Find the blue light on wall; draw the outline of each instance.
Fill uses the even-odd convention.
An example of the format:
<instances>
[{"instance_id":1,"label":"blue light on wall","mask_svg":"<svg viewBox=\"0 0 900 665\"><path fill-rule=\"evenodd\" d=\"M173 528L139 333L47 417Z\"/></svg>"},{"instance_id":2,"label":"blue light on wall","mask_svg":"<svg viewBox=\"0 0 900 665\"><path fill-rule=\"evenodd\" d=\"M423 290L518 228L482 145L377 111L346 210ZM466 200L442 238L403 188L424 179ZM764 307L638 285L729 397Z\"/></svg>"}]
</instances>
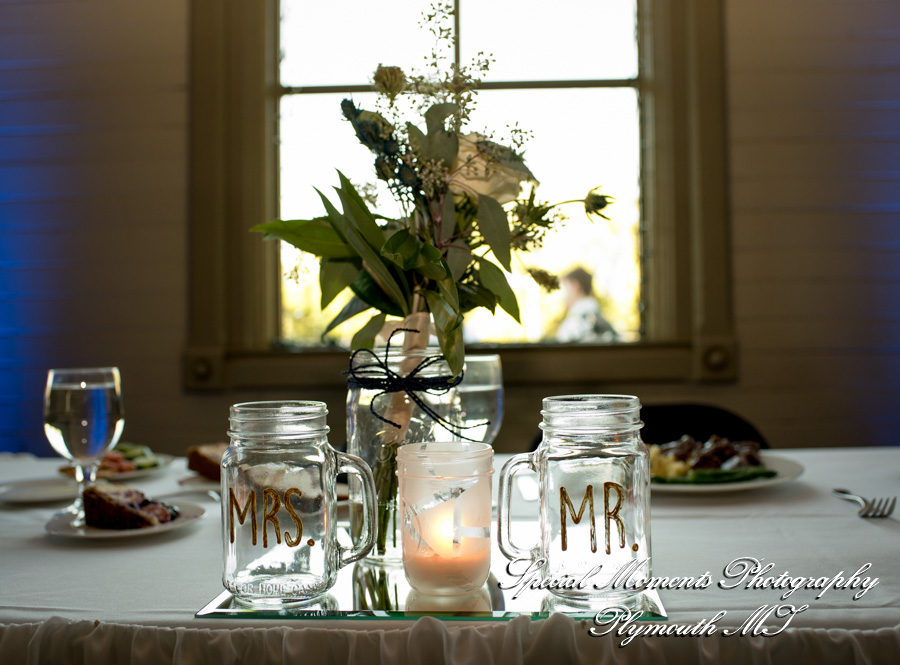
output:
<instances>
[{"instance_id":1,"label":"blue light on wall","mask_svg":"<svg viewBox=\"0 0 900 665\"><path fill-rule=\"evenodd\" d=\"M48 151L47 135L55 125L35 124L35 117L65 116L62 103L54 109L31 86L27 61L2 61L0 67L4 72L5 91L0 92L0 178L0 451L25 452L48 455L53 453L42 433L42 401L47 369L55 362L52 336L58 327L52 301L46 297L54 275L41 273L48 263L45 232L48 213L58 205L55 194L63 176L62 169L55 167L53 150Z\"/></svg>"}]
</instances>

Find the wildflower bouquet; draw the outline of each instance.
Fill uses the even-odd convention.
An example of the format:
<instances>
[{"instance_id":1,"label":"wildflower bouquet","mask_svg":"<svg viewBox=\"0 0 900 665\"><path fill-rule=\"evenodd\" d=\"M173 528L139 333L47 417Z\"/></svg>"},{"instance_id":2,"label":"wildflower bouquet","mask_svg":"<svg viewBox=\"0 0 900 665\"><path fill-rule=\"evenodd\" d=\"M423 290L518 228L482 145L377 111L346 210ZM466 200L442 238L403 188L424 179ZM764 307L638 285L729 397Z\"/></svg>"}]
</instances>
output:
<instances>
[{"instance_id":1,"label":"wildflower bouquet","mask_svg":"<svg viewBox=\"0 0 900 665\"><path fill-rule=\"evenodd\" d=\"M476 101L478 77L489 65L481 55L471 67L453 66L446 72L435 49L430 75L410 76L397 67L379 65L373 76L373 88L380 94L375 110L360 109L350 98L342 101L340 110L361 143L374 155L374 175L386 184L403 214L394 219L372 212L363 193L339 170L335 201L319 191L325 214L314 219L273 221L253 228L319 257L323 309L348 287L354 295L326 328L325 333L361 313L374 311L352 339L353 349L371 348L389 316L403 318L404 339L402 351L408 354L426 349L431 319L451 376L443 377L448 388L458 383L464 364L463 319L466 312L482 306L493 313L498 306L519 322L518 301L507 279L513 255L539 247L545 235L564 219L556 207L536 198L537 180L523 159L522 147L527 136L514 125L510 132L510 146L466 128ZM414 406L410 388L396 386L383 391L390 403L376 418L389 425L379 430L377 453L371 456L378 497L378 554L384 554L388 532L396 535L396 448L404 443ZM611 199L594 189L583 200L587 215L601 215ZM527 272L548 291L559 287L557 278L534 266ZM449 40L449 30L439 22L449 16L446 9L425 17L439 25L432 30L441 42ZM416 373L416 361L411 361L399 374ZM352 450L354 435L347 433Z\"/></svg>"},{"instance_id":2,"label":"wildflower bouquet","mask_svg":"<svg viewBox=\"0 0 900 665\"><path fill-rule=\"evenodd\" d=\"M385 182L405 214L393 220L374 213L361 194L341 172L335 192L341 209L319 191L326 215L308 220L277 220L253 228L321 258L319 276L323 309L348 287L354 295L324 332L366 311L375 310L352 340L353 348L370 348L388 316L405 318L418 313L431 313L441 350L455 376L462 370L464 354L462 327L464 313L481 306L494 312L498 306L519 322L519 306L507 278L514 252L525 252L540 246L546 233L564 220L556 207L536 199L537 180L522 157L523 132L512 130L512 147L501 144L481 133L464 130L474 104L478 81L470 72L487 67L485 60L470 68L454 68L444 76L408 78L400 68L379 66L374 75L374 88L380 95L384 112L365 110L345 98L340 109L361 143L373 153L375 177ZM593 189L583 200L587 215L600 215L611 199ZM407 97L421 113L416 122L398 117L398 99ZM538 268L529 268L528 273L546 289L558 288L557 278Z\"/></svg>"}]
</instances>

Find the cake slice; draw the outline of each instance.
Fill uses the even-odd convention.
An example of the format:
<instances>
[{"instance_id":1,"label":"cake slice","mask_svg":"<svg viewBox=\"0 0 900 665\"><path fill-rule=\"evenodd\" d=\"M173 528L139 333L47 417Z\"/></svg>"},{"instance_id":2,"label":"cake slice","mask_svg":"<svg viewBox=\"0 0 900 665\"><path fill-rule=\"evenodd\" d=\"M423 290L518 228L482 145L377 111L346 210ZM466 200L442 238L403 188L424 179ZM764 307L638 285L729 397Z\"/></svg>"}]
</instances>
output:
<instances>
[{"instance_id":1,"label":"cake slice","mask_svg":"<svg viewBox=\"0 0 900 665\"><path fill-rule=\"evenodd\" d=\"M86 525L94 527L108 529L135 529L155 526L172 521L178 517L178 511L167 504L150 500L140 491L123 485L110 483L99 483L84 490L83 499Z\"/></svg>"},{"instance_id":2,"label":"cake slice","mask_svg":"<svg viewBox=\"0 0 900 665\"><path fill-rule=\"evenodd\" d=\"M211 480L220 481L221 477L221 465L223 456L228 447L228 443L216 443L189 447L187 452L188 468Z\"/></svg>"}]
</instances>

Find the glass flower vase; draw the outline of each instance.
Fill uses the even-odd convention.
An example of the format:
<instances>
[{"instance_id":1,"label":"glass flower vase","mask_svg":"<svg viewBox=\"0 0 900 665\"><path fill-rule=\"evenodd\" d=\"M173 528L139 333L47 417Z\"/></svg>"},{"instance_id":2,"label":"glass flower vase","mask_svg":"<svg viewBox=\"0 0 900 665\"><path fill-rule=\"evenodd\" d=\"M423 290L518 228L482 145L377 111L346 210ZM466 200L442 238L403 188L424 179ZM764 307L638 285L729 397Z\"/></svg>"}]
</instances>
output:
<instances>
[{"instance_id":1,"label":"glass flower vase","mask_svg":"<svg viewBox=\"0 0 900 665\"><path fill-rule=\"evenodd\" d=\"M458 435L463 418L458 389L449 385L453 379L449 366L437 346L413 351L391 346L353 354L347 401L347 439L348 453L360 457L373 469L377 499L376 521L377 531L376 542L367 560L389 564L402 563L401 538L401 520L398 514L398 487L396 455L398 448L406 443L428 441L449 441L458 438L451 430L455 428ZM350 513L351 533L355 541L361 529L364 503L362 485L351 475L350 480ZM391 390L410 378L419 386L445 386L416 390Z\"/></svg>"}]
</instances>

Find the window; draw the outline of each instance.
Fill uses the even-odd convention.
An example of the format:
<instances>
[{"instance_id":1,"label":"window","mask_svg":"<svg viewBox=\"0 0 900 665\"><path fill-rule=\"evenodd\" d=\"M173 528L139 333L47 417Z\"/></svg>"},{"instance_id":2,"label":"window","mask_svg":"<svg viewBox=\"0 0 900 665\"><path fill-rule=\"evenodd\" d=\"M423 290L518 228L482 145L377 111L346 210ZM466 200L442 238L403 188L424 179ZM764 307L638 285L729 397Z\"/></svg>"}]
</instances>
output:
<instances>
[{"instance_id":1,"label":"window","mask_svg":"<svg viewBox=\"0 0 900 665\"><path fill-rule=\"evenodd\" d=\"M482 88L482 100L518 98L521 105L542 88L552 87L560 107L621 106L636 119L640 112L640 146L628 168L635 182L638 168L642 190L639 232L643 266L640 288L645 302L640 343L581 347L503 347L507 382L568 384L596 379L595 363L602 362L607 380L661 380L730 379L736 372L729 297L722 26L721 0L696 0L686 6L661 0L637 0L640 73L628 58L574 58L576 66L567 72L541 69L548 61L527 50L508 56L517 43L494 42L497 64ZM279 107L286 118L294 104L337 119L336 103L349 92L361 99L374 61L404 65L402 54L428 52L429 42L405 44L402 53L362 57L344 58L340 17L322 17L304 24L333 36L330 53L286 54L281 81L278 77L279 3L223 3L212 0L194 0L192 14L191 306L185 383L194 389L318 385L329 375L337 387L347 353L327 350L292 352L275 345L282 328L280 300L281 264L275 245L247 232L252 224L279 216L279 188L283 207L295 205L279 172L277 137L281 131L285 165L291 165L286 127L279 128ZM478 14L498 7L517 8L505 21L505 30L516 32L515 23L542 11L541 25L573 20L555 9L567 4L525 3L473 2L470 18L463 0L460 49L465 56L467 28L474 36L494 19ZM394 28L418 17L379 6L368 19L375 35L380 15ZM601 176L595 184L634 207L637 221L637 194L616 188ZM312 57L331 62L298 74L291 62ZM593 44L602 43L602 23L581 22L597 31ZM546 168L543 159L527 157L536 173ZM366 160L366 150L351 142L354 158ZM613 63L618 70L591 69L596 63ZM344 167L343 158L321 168ZM314 148L303 153L308 160L318 154ZM286 11L300 0L284 0ZM596 0L587 6L604 7L604 0ZM333 11L310 2L321 12Z\"/></svg>"},{"instance_id":2,"label":"window","mask_svg":"<svg viewBox=\"0 0 900 665\"><path fill-rule=\"evenodd\" d=\"M548 235L539 251L518 254L510 281L517 294L522 316L521 326L501 309L494 315L480 307L466 316L466 342L537 342L554 339L565 314L566 289L547 292L528 275L527 268L539 267L561 277L577 268L588 268L594 293L603 304L603 314L623 341L637 340L640 328L639 193L640 148L636 11L634 0L570 0L552 5L536 0L511 3L455 0L454 16L422 25L423 0L384 0L376 16L346 10L350 6L312 3L307 0L282 0L279 124L280 215L288 219L321 216L323 207L314 187L328 194L337 180L334 170L337 166L356 184L378 185L376 211L392 217L399 213L388 189L375 178L371 155L358 141L339 111L340 100L351 97L358 107L374 110L377 98L367 83L377 63L398 65L408 73L429 73L428 55L439 55L444 72L452 62L466 67L486 54L496 57L483 78L475 110L464 131L494 132L502 143L507 125L514 122L534 136L525 144L527 162L541 183L536 196L551 203L581 199L598 184L617 201L605 211L610 220L588 221L578 200L557 208L570 219ZM282 270L296 275L283 283L281 333L284 340L316 346L321 332L349 299L349 293L320 312L316 259L283 242L281 249ZM345 344L362 322L350 320L328 336ZM443 24L455 36L437 43L427 28ZM345 49L335 49L333 34L319 27L339 24Z\"/></svg>"}]
</instances>

